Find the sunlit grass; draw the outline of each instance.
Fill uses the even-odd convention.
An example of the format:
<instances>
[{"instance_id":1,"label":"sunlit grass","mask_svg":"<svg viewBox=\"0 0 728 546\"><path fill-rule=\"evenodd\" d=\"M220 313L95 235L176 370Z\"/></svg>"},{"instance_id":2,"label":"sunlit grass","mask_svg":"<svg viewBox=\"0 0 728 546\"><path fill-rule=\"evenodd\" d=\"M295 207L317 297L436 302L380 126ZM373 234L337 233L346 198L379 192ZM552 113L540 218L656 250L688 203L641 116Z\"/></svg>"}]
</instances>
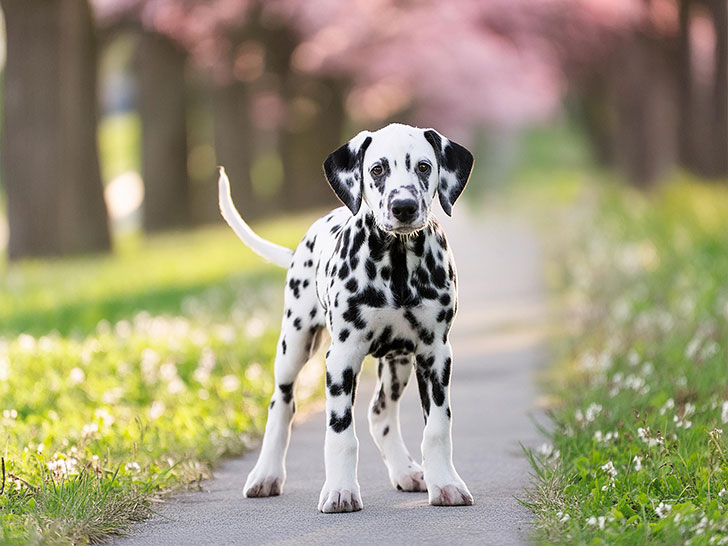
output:
<instances>
[{"instance_id":1,"label":"sunlit grass","mask_svg":"<svg viewBox=\"0 0 728 546\"><path fill-rule=\"evenodd\" d=\"M145 499L209 476L213 464L223 456L241 452L264 424L266 404L272 388L272 364L278 331L284 271L266 264L244 247L226 227L218 227L145 239L130 237L119 242L113 255L50 261L28 261L4 266L0 297L0 421L6 442L1 451L6 467L5 491L0 498L0 524L2 543L78 543L120 532L129 522L146 514ZM265 222L258 231L273 240L294 247L311 221L309 217ZM316 388L310 386L303 398L311 396Z\"/></svg>"},{"instance_id":2,"label":"sunlit grass","mask_svg":"<svg viewBox=\"0 0 728 546\"><path fill-rule=\"evenodd\" d=\"M553 413L553 428L548 441L532 458L537 477L529 502L536 515L539 539L544 543L593 544L728 544L728 442L728 286L728 190L722 185L701 184L681 174L649 196L619 185L589 189L571 213L550 219L561 227L561 239L552 245L563 250L554 256L552 276L571 310L561 361L544 382L558 401Z\"/></svg>"}]
</instances>

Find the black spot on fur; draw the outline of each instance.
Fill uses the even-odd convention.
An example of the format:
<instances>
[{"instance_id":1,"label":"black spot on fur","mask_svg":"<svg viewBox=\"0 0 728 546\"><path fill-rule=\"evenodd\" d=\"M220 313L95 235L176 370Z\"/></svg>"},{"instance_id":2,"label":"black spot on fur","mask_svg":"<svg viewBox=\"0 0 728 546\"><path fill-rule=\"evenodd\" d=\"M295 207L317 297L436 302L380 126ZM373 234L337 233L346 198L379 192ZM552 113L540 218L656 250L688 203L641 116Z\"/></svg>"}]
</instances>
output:
<instances>
[{"instance_id":1,"label":"black spot on fur","mask_svg":"<svg viewBox=\"0 0 728 546\"><path fill-rule=\"evenodd\" d=\"M271 400L269 407L269 409L273 409L273 408L275 404L275 400Z\"/></svg>"},{"instance_id":2,"label":"black spot on fur","mask_svg":"<svg viewBox=\"0 0 728 546\"><path fill-rule=\"evenodd\" d=\"M301 280L292 278L289 281L289 287L292 291L294 296L297 300L300 296L300 290Z\"/></svg>"},{"instance_id":3,"label":"black spot on fur","mask_svg":"<svg viewBox=\"0 0 728 546\"><path fill-rule=\"evenodd\" d=\"M342 394L350 395L354 389L355 381L355 377L351 366L344 369L342 376L342 381L338 383L333 382L331 375L327 370L326 375L326 385L329 391L332 396L338 396Z\"/></svg>"},{"instance_id":4,"label":"black spot on fur","mask_svg":"<svg viewBox=\"0 0 728 546\"><path fill-rule=\"evenodd\" d=\"M346 289L351 292L356 292L358 289L358 283L356 279L352 277L345 285Z\"/></svg>"},{"instance_id":5,"label":"black spot on fur","mask_svg":"<svg viewBox=\"0 0 728 546\"><path fill-rule=\"evenodd\" d=\"M298 317L294 320L293 325L296 329L296 330L300 331L302 327L301 324L301 319L302 318Z\"/></svg>"},{"instance_id":6,"label":"black spot on fur","mask_svg":"<svg viewBox=\"0 0 728 546\"><path fill-rule=\"evenodd\" d=\"M372 412L377 415L381 414L381 413L386 407L386 397L383 385L378 392L377 396L372 405Z\"/></svg>"},{"instance_id":7,"label":"black spot on fur","mask_svg":"<svg viewBox=\"0 0 728 546\"><path fill-rule=\"evenodd\" d=\"M365 268L366 268L367 275L369 280L373 280L376 278L377 270L376 265L371 259L367 259L366 262Z\"/></svg>"},{"instance_id":8,"label":"black spot on fur","mask_svg":"<svg viewBox=\"0 0 728 546\"><path fill-rule=\"evenodd\" d=\"M417 380L421 403L423 410L424 417L426 423L430 410L430 399L428 389L428 383L426 374L427 372L419 368L418 368L416 372Z\"/></svg>"},{"instance_id":9,"label":"black spot on fur","mask_svg":"<svg viewBox=\"0 0 728 546\"><path fill-rule=\"evenodd\" d=\"M281 342L282 354L285 355L287 350L287 345L284 337Z\"/></svg>"},{"instance_id":10,"label":"black spot on fur","mask_svg":"<svg viewBox=\"0 0 728 546\"><path fill-rule=\"evenodd\" d=\"M438 379L435 374L431 372L430 375L430 381L432 388L432 397L435 404L439 407L443 405L445 398L445 392L443 386Z\"/></svg>"},{"instance_id":11,"label":"black spot on fur","mask_svg":"<svg viewBox=\"0 0 728 546\"><path fill-rule=\"evenodd\" d=\"M310 240L305 241L305 245L308 249L309 251L313 252L315 244L316 238L318 236L314 236L312 240L308 241Z\"/></svg>"},{"instance_id":12,"label":"black spot on fur","mask_svg":"<svg viewBox=\"0 0 728 546\"><path fill-rule=\"evenodd\" d=\"M372 179L377 189L380 193L383 193L385 185L387 179L391 174L391 169L387 158L383 157L378 160L382 168L381 174L377 175L372 174Z\"/></svg>"},{"instance_id":13,"label":"black spot on fur","mask_svg":"<svg viewBox=\"0 0 728 546\"><path fill-rule=\"evenodd\" d=\"M344 342L349 338L350 332L348 329L342 329L339 334L339 341Z\"/></svg>"},{"instance_id":14,"label":"black spot on fur","mask_svg":"<svg viewBox=\"0 0 728 546\"><path fill-rule=\"evenodd\" d=\"M412 245L412 249L416 256L422 257L424 253L424 249L426 238L425 234L419 231L414 237Z\"/></svg>"},{"instance_id":15,"label":"black spot on fur","mask_svg":"<svg viewBox=\"0 0 728 546\"><path fill-rule=\"evenodd\" d=\"M364 229L358 230L353 239L351 245L349 252L350 259L353 262L366 239L366 233ZM355 266L352 262L352 267L356 267Z\"/></svg>"},{"instance_id":16,"label":"black spot on fur","mask_svg":"<svg viewBox=\"0 0 728 546\"><path fill-rule=\"evenodd\" d=\"M344 280L349 274L349 267L347 263L342 263L338 273L339 279Z\"/></svg>"},{"instance_id":17,"label":"black spot on fur","mask_svg":"<svg viewBox=\"0 0 728 546\"><path fill-rule=\"evenodd\" d=\"M361 189L349 188L345 182L345 178L353 177L356 181L361 182L363 174L363 160L366 150L371 143L372 137L367 137L358 149L352 149L347 142L328 156L324 163L324 171L327 179L337 196L350 210L355 215L360 208L362 197Z\"/></svg>"},{"instance_id":18,"label":"black spot on fur","mask_svg":"<svg viewBox=\"0 0 728 546\"><path fill-rule=\"evenodd\" d=\"M279 384L278 386L283 398L284 403L288 403L292 400L293 394L293 383L289 383L287 384Z\"/></svg>"},{"instance_id":19,"label":"black spot on fur","mask_svg":"<svg viewBox=\"0 0 728 546\"><path fill-rule=\"evenodd\" d=\"M385 426L384 430L383 431L382 435L385 436L389 433L389 426Z\"/></svg>"},{"instance_id":20,"label":"black spot on fur","mask_svg":"<svg viewBox=\"0 0 728 546\"><path fill-rule=\"evenodd\" d=\"M338 416L335 411L331 411L329 422L329 426L335 433L340 433L347 429L352 423L352 419L351 408L347 408L342 416Z\"/></svg>"}]
</instances>

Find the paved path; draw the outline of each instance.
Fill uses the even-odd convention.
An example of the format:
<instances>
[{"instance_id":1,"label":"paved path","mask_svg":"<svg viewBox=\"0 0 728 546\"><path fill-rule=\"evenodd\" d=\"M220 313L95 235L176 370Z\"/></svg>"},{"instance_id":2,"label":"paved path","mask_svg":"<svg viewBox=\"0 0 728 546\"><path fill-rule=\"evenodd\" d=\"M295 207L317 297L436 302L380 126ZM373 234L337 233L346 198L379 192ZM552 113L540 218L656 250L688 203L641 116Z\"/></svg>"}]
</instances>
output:
<instances>
[{"instance_id":1,"label":"paved path","mask_svg":"<svg viewBox=\"0 0 728 546\"><path fill-rule=\"evenodd\" d=\"M182 494L157 509L168 519L156 517L133 527L129 537L113 541L120 546L150 545L359 544L484 544L503 545L527 543L530 513L517 502L529 480L529 469L518 442L534 447L539 438L528 415L534 408L533 371L544 363L544 351L539 342L543 316L542 270L538 242L524 224L509 219L493 219L483 223L467 219L462 206L459 220L444 222L459 267L460 307L452 336L455 358L453 368L452 397L455 466L475 497L474 507L429 507L426 494L394 492L366 424L366 406L374 387L371 367L365 369L356 406L356 425L360 442L359 476L365 510L350 514L320 514L315 507L324 477L323 458L324 414L316 413L294 429L288 456L288 476L283 496L264 499L243 499L243 483L257 456L256 451L221 465L214 480L204 483L204 492ZM411 453L418 457L423 421L416 388L410 385L402 399L402 432Z\"/></svg>"}]
</instances>

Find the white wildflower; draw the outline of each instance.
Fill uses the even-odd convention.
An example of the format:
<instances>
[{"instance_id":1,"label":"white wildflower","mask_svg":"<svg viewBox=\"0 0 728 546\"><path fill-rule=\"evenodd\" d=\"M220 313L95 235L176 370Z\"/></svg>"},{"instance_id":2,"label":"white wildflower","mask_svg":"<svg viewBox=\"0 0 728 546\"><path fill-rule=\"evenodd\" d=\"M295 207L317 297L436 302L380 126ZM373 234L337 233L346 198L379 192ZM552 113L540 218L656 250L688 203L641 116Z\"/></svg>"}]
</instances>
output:
<instances>
[{"instance_id":1,"label":"white wildflower","mask_svg":"<svg viewBox=\"0 0 728 546\"><path fill-rule=\"evenodd\" d=\"M7 419L17 419L18 414L16 409L7 409L3 411L3 417Z\"/></svg>"},{"instance_id":2,"label":"white wildflower","mask_svg":"<svg viewBox=\"0 0 728 546\"><path fill-rule=\"evenodd\" d=\"M240 381L238 377L234 375L230 374L222 377L222 387L224 391L228 392L232 392L238 389L240 385Z\"/></svg>"},{"instance_id":3,"label":"white wildflower","mask_svg":"<svg viewBox=\"0 0 728 546\"><path fill-rule=\"evenodd\" d=\"M136 473L140 473L141 469L140 465L136 462L128 462L130 463L126 463L125 467L128 472Z\"/></svg>"},{"instance_id":4,"label":"white wildflower","mask_svg":"<svg viewBox=\"0 0 728 546\"><path fill-rule=\"evenodd\" d=\"M666 517L669 513L671 511L672 505L661 502L659 504L655 510L656 515L661 519Z\"/></svg>"},{"instance_id":5,"label":"white wildflower","mask_svg":"<svg viewBox=\"0 0 728 546\"><path fill-rule=\"evenodd\" d=\"M720 351L720 347L717 342L713 341L706 344L700 352L700 356L701 360L706 360L711 358L716 355Z\"/></svg>"},{"instance_id":6,"label":"white wildflower","mask_svg":"<svg viewBox=\"0 0 728 546\"><path fill-rule=\"evenodd\" d=\"M177 377L177 369L176 364L172 361L168 360L161 365L159 369L159 373L161 378L166 381L170 381Z\"/></svg>"},{"instance_id":7,"label":"white wildflower","mask_svg":"<svg viewBox=\"0 0 728 546\"><path fill-rule=\"evenodd\" d=\"M661 437L653 437L651 431L649 427L645 428L639 427L637 431L639 437L643 442L647 443L649 447L653 447L664 443L664 439Z\"/></svg>"},{"instance_id":8,"label":"white wildflower","mask_svg":"<svg viewBox=\"0 0 728 546\"><path fill-rule=\"evenodd\" d=\"M587 408L585 414L585 418L587 422L593 422L599 415L603 409L601 405L595 403L591 403Z\"/></svg>"},{"instance_id":9,"label":"white wildflower","mask_svg":"<svg viewBox=\"0 0 728 546\"><path fill-rule=\"evenodd\" d=\"M117 336L121 338L128 338L132 333L132 328L130 323L126 320L122 320L115 324L114 330Z\"/></svg>"},{"instance_id":10,"label":"white wildflower","mask_svg":"<svg viewBox=\"0 0 728 546\"><path fill-rule=\"evenodd\" d=\"M637 455L635 455L633 459L634 465L634 470L638 472L642 470L642 462L643 458Z\"/></svg>"},{"instance_id":11,"label":"white wildflower","mask_svg":"<svg viewBox=\"0 0 728 546\"><path fill-rule=\"evenodd\" d=\"M669 398L661 408L659 412L661 416L662 415L666 415L664 414L669 410L673 409L675 407L675 403L673 399Z\"/></svg>"},{"instance_id":12,"label":"white wildflower","mask_svg":"<svg viewBox=\"0 0 728 546\"><path fill-rule=\"evenodd\" d=\"M592 525L598 526L599 530L603 530L605 526L606 519L604 516L600 516L597 518L592 517L586 522Z\"/></svg>"},{"instance_id":13,"label":"white wildflower","mask_svg":"<svg viewBox=\"0 0 728 546\"><path fill-rule=\"evenodd\" d=\"M728 401L724 401L722 404L721 411L721 420L723 424L728 424Z\"/></svg>"},{"instance_id":14,"label":"white wildflower","mask_svg":"<svg viewBox=\"0 0 728 546\"><path fill-rule=\"evenodd\" d=\"M265 321L258 317L253 317L247 321L245 325L245 335L250 339L256 339L260 337L265 331L266 325Z\"/></svg>"},{"instance_id":15,"label":"white wildflower","mask_svg":"<svg viewBox=\"0 0 728 546\"><path fill-rule=\"evenodd\" d=\"M616 477L617 476L617 472L612 461L609 461L600 467L605 472L612 477Z\"/></svg>"},{"instance_id":16,"label":"white wildflower","mask_svg":"<svg viewBox=\"0 0 728 546\"><path fill-rule=\"evenodd\" d=\"M693 423L689 420L684 418L679 418L676 414L673 418L673 422L675 422L677 428L683 428L687 429L691 428L692 424Z\"/></svg>"},{"instance_id":17,"label":"white wildflower","mask_svg":"<svg viewBox=\"0 0 728 546\"><path fill-rule=\"evenodd\" d=\"M112 415L104 408L97 408L94 412L94 417L101 421L102 425L106 428L110 427L114 423L115 419L113 415Z\"/></svg>"},{"instance_id":18,"label":"white wildflower","mask_svg":"<svg viewBox=\"0 0 728 546\"><path fill-rule=\"evenodd\" d=\"M69 375L71 383L78 384L82 383L85 379L85 372L80 368L76 367L71 370Z\"/></svg>"},{"instance_id":19,"label":"white wildflower","mask_svg":"<svg viewBox=\"0 0 728 546\"><path fill-rule=\"evenodd\" d=\"M0 355L0 381L5 381L9 379L10 373L10 361L8 357L4 355Z\"/></svg>"},{"instance_id":20,"label":"white wildflower","mask_svg":"<svg viewBox=\"0 0 728 546\"><path fill-rule=\"evenodd\" d=\"M95 423L90 423L85 425L84 425L82 429L82 435L85 437L91 436L98 432L98 425Z\"/></svg>"},{"instance_id":21,"label":"white wildflower","mask_svg":"<svg viewBox=\"0 0 728 546\"><path fill-rule=\"evenodd\" d=\"M245 376L247 380L252 381L256 381L262 376L263 372L262 366L258 362L254 362L249 364L245 372Z\"/></svg>"},{"instance_id":22,"label":"white wildflower","mask_svg":"<svg viewBox=\"0 0 728 546\"><path fill-rule=\"evenodd\" d=\"M628 352L627 358L629 365L634 367L635 366L640 363L640 359L639 355L635 349L630 349L629 354Z\"/></svg>"},{"instance_id":23,"label":"white wildflower","mask_svg":"<svg viewBox=\"0 0 728 546\"><path fill-rule=\"evenodd\" d=\"M160 417L164 412L166 408L164 402L158 400L154 400L150 408L149 413L150 418L154 420Z\"/></svg>"},{"instance_id":24,"label":"white wildflower","mask_svg":"<svg viewBox=\"0 0 728 546\"><path fill-rule=\"evenodd\" d=\"M168 392L173 395L182 393L186 391L186 386L183 380L179 376L175 376L168 384Z\"/></svg>"},{"instance_id":25,"label":"white wildflower","mask_svg":"<svg viewBox=\"0 0 728 546\"><path fill-rule=\"evenodd\" d=\"M20 348L24 351L30 352L34 350L36 345L36 341L34 337L28 334L23 333L18 336L17 341Z\"/></svg>"}]
</instances>

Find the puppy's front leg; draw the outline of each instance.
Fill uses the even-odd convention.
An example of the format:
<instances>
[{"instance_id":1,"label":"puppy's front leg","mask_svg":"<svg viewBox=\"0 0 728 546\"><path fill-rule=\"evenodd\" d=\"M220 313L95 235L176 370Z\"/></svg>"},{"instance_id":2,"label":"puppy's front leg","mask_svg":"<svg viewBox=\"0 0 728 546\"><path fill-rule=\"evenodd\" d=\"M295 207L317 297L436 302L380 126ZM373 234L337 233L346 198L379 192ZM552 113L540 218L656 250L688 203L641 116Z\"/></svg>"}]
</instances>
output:
<instances>
[{"instance_id":1,"label":"puppy's front leg","mask_svg":"<svg viewBox=\"0 0 728 546\"><path fill-rule=\"evenodd\" d=\"M358 440L354 428L353 405L355 397L358 377L366 350L356 344L334 341L326 356L326 407L327 427L325 441L325 460L326 480L321 492L318 507L321 512L329 513L358 511L363 508L357 476L358 450Z\"/></svg>"},{"instance_id":2,"label":"puppy's front leg","mask_svg":"<svg viewBox=\"0 0 728 546\"><path fill-rule=\"evenodd\" d=\"M422 405L426 422L422 445L424 476L427 487L430 505L473 505L473 498L466 485L455 470L452 459L451 413L449 399L450 380L452 359L452 351L449 343L442 343L433 347L430 351L418 353L416 357L416 372Z\"/></svg>"}]
</instances>

